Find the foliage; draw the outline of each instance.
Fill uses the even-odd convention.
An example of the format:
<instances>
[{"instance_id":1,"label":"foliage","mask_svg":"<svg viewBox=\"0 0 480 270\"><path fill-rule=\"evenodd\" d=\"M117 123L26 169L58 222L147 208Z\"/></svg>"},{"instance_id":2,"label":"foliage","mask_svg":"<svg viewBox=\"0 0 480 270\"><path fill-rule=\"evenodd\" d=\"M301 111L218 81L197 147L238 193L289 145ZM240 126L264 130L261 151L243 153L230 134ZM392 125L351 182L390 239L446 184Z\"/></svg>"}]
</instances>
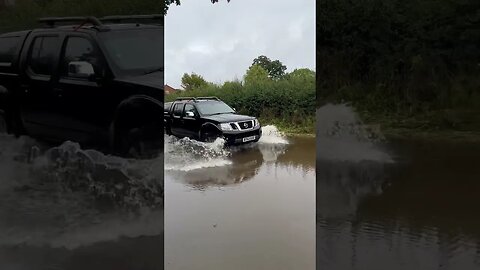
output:
<instances>
[{"instance_id":1,"label":"foliage","mask_svg":"<svg viewBox=\"0 0 480 270\"><path fill-rule=\"evenodd\" d=\"M480 107L480 64L480 1L476 0L453 1L449 0L326 0L319 3L317 43L318 71L318 100L350 101L359 109L377 115L389 115L392 117L410 117L439 110Z\"/></svg>"},{"instance_id":2,"label":"foliage","mask_svg":"<svg viewBox=\"0 0 480 270\"><path fill-rule=\"evenodd\" d=\"M182 85L181 85L183 89L187 91L190 90L195 89L206 86L208 84L206 80L201 76L194 73L190 74L185 73L181 79Z\"/></svg>"},{"instance_id":3,"label":"foliage","mask_svg":"<svg viewBox=\"0 0 480 270\"><path fill-rule=\"evenodd\" d=\"M261 66L263 69L267 71L270 78L273 79L279 79L283 77L287 68L278 60L274 60L274 61L271 60L267 57L262 55L254 59L253 62L252 66L257 65Z\"/></svg>"},{"instance_id":4,"label":"foliage","mask_svg":"<svg viewBox=\"0 0 480 270\"><path fill-rule=\"evenodd\" d=\"M315 72L311 70L306 68L301 68L303 69L296 69L290 73L286 74L286 78L292 81L294 81L300 84L315 83L315 76L316 76Z\"/></svg>"},{"instance_id":5,"label":"foliage","mask_svg":"<svg viewBox=\"0 0 480 270\"><path fill-rule=\"evenodd\" d=\"M259 65L252 65L247 71L245 76L244 77L245 84L248 85L262 84L270 80L268 76L269 76L267 71Z\"/></svg>"},{"instance_id":6,"label":"foliage","mask_svg":"<svg viewBox=\"0 0 480 270\"><path fill-rule=\"evenodd\" d=\"M315 88L315 72L305 69L294 71L292 76L285 76L285 78L278 80L273 80L269 79L265 70L259 66L255 65L249 68L245 77L245 83L238 81L230 81L226 82L221 85L210 83L187 92L187 90L166 96L166 100L169 101L181 96L217 96L236 109L241 113L259 117L263 124L273 124L277 125L284 131L289 131L314 134L316 97Z\"/></svg>"}]
</instances>

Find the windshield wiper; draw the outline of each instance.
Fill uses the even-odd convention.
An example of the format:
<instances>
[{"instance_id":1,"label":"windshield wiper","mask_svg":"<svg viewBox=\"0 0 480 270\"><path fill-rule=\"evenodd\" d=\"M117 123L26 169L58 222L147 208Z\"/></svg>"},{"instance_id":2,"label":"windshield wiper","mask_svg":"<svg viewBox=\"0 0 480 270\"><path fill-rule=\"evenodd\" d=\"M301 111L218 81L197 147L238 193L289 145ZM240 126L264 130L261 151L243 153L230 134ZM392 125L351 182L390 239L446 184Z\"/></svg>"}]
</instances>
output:
<instances>
[{"instance_id":1,"label":"windshield wiper","mask_svg":"<svg viewBox=\"0 0 480 270\"><path fill-rule=\"evenodd\" d=\"M160 68L155 68L144 72L144 75L152 74L152 73L164 71L164 68L162 67L158 67Z\"/></svg>"}]
</instances>

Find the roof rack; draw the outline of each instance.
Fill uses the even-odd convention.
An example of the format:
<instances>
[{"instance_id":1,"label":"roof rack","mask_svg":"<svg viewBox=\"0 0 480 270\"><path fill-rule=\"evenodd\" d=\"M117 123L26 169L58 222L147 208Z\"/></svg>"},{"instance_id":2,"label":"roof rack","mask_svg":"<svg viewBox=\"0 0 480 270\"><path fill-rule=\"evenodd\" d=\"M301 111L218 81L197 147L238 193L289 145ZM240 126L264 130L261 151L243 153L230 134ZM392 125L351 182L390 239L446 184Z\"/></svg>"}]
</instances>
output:
<instances>
[{"instance_id":1,"label":"roof rack","mask_svg":"<svg viewBox=\"0 0 480 270\"><path fill-rule=\"evenodd\" d=\"M52 17L40 18L37 22L44 23L51 27L55 27L56 22L57 23L61 23L70 22L72 23L77 22L84 24L89 23L95 26L103 26L102 22L97 18L92 16L84 17L79 17L81 16L77 17Z\"/></svg>"},{"instance_id":2,"label":"roof rack","mask_svg":"<svg viewBox=\"0 0 480 270\"><path fill-rule=\"evenodd\" d=\"M163 25L164 19L163 15L159 14L154 14L150 15L136 15L114 16L106 16L100 19L93 16L61 17L53 17L39 18L38 22L45 24L49 27L54 27L57 25L64 23L79 23L80 27L86 24L90 24L100 29L101 28L106 29L104 23L108 22L114 24L125 23L127 22L140 24L138 23L154 24Z\"/></svg>"},{"instance_id":3,"label":"roof rack","mask_svg":"<svg viewBox=\"0 0 480 270\"><path fill-rule=\"evenodd\" d=\"M152 14L150 15L134 15L112 16L106 16L100 19L101 21L105 22L120 23L125 22L138 23L143 22L141 23L163 24L164 16L160 14Z\"/></svg>"},{"instance_id":4,"label":"roof rack","mask_svg":"<svg viewBox=\"0 0 480 270\"><path fill-rule=\"evenodd\" d=\"M187 100L191 100L195 101L202 100L213 100L222 101L219 98L215 97L180 97L175 99L179 101Z\"/></svg>"}]
</instances>

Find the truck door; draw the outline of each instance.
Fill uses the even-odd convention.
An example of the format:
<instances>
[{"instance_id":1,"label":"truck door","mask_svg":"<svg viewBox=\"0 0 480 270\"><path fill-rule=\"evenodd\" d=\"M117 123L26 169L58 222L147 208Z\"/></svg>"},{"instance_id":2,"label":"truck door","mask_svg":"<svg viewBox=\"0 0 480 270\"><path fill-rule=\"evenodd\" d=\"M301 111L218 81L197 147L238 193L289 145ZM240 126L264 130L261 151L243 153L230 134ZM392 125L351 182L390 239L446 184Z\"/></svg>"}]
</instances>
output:
<instances>
[{"instance_id":1,"label":"truck door","mask_svg":"<svg viewBox=\"0 0 480 270\"><path fill-rule=\"evenodd\" d=\"M193 138L198 139L200 127L200 121L197 119L199 115L194 105L192 104L188 104L188 102L185 106L183 116L183 125L184 131L186 135L184 135Z\"/></svg>"},{"instance_id":2,"label":"truck door","mask_svg":"<svg viewBox=\"0 0 480 270\"><path fill-rule=\"evenodd\" d=\"M63 120L62 128L73 136L76 141L82 142L100 138L102 138L96 135L100 135L107 130L113 111L114 101L110 92L110 88L102 84L98 78L102 78L106 64L96 44L88 35L80 33L72 33L67 35L63 43L63 47L60 60L59 73L59 79L53 88L56 104L55 108L57 116Z\"/></svg>"},{"instance_id":3,"label":"truck door","mask_svg":"<svg viewBox=\"0 0 480 270\"><path fill-rule=\"evenodd\" d=\"M23 124L28 133L39 136L53 137L57 134L55 120L56 105L51 95L60 51L60 39L59 35L48 33L40 33L33 34L27 39L25 51L22 55L22 63L19 69L23 70L21 77L20 94L20 108Z\"/></svg>"},{"instance_id":4,"label":"truck door","mask_svg":"<svg viewBox=\"0 0 480 270\"><path fill-rule=\"evenodd\" d=\"M177 136L182 137L186 136L182 126L183 126L182 119L182 115L184 108L185 103L174 103L173 111L172 116L171 131L173 135Z\"/></svg>"}]
</instances>

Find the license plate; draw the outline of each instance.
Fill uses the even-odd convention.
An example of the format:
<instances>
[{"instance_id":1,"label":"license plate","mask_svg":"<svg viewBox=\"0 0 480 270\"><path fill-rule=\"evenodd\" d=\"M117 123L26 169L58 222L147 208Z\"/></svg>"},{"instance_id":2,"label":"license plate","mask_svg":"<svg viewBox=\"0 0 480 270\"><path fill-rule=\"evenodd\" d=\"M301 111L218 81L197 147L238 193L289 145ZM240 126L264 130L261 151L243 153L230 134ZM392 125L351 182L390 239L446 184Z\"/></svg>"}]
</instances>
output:
<instances>
[{"instance_id":1,"label":"license plate","mask_svg":"<svg viewBox=\"0 0 480 270\"><path fill-rule=\"evenodd\" d=\"M243 142L247 142L255 140L256 136L251 136L243 138Z\"/></svg>"}]
</instances>

